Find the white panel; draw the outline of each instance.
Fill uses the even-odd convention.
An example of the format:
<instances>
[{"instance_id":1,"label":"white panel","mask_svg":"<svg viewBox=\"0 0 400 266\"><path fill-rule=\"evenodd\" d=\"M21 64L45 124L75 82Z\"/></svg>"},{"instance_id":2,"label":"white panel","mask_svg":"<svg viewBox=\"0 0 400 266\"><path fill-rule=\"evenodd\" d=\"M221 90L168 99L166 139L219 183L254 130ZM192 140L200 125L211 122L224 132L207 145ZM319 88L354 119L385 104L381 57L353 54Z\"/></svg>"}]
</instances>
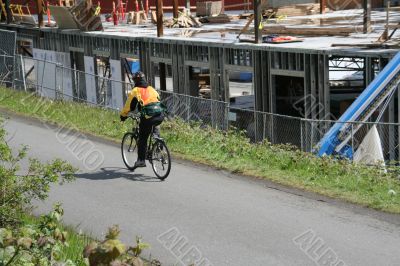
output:
<instances>
[{"instance_id":1,"label":"white panel","mask_svg":"<svg viewBox=\"0 0 400 266\"><path fill-rule=\"evenodd\" d=\"M53 61L55 57L55 52L38 49L33 49L33 55L34 59L39 59L35 61L36 75L37 85L38 85L37 89L40 95L46 97L55 98L55 86L56 82L55 77L56 77L55 72L55 65L49 62L51 58Z\"/></svg>"},{"instance_id":2,"label":"white panel","mask_svg":"<svg viewBox=\"0 0 400 266\"><path fill-rule=\"evenodd\" d=\"M70 68L71 68L70 57L69 53L60 52L56 52L56 62L62 66L62 67L57 68L57 73L56 77L57 81L57 89L61 92L63 99L68 100L73 100L72 78L72 72Z\"/></svg>"},{"instance_id":3,"label":"white panel","mask_svg":"<svg viewBox=\"0 0 400 266\"><path fill-rule=\"evenodd\" d=\"M47 51L46 49L45 54L45 61L43 70L44 72L43 78L44 76L43 83L42 96L52 98L52 99L56 98L56 64L55 64L51 62L55 62L56 58L56 52L54 51Z\"/></svg>"},{"instance_id":4,"label":"white panel","mask_svg":"<svg viewBox=\"0 0 400 266\"><path fill-rule=\"evenodd\" d=\"M112 94L112 100L111 107L114 109L118 109L118 110L122 109L124 103L123 102L123 93L122 78L121 65L121 61L117 60L110 60L111 76L111 80L116 80L111 82ZM121 81L122 82L114 82L116 81Z\"/></svg>"},{"instance_id":5,"label":"white panel","mask_svg":"<svg viewBox=\"0 0 400 266\"><path fill-rule=\"evenodd\" d=\"M85 75L86 89L87 101L94 104L98 104L97 103L96 82L94 74L95 74L94 61L94 57L84 56L85 73L89 73Z\"/></svg>"}]
</instances>

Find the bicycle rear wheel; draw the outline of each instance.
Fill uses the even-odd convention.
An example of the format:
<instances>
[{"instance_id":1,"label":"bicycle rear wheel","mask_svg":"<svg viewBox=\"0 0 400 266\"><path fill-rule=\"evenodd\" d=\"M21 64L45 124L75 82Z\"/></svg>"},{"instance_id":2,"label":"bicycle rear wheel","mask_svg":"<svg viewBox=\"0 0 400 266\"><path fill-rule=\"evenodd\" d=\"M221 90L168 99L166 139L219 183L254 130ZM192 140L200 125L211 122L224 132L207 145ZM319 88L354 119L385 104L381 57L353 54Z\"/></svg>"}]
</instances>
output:
<instances>
[{"instance_id":1,"label":"bicycle rear wheel","mask_svg":"<svg viewBox=\"0 0 400 266\"><path fill-rule=\"evenodd\" d=\"M137 150L137 139L136 139L134 134L132 133L126 133L123 137L121 145L121 150L122 156L124 163L128 169L132 171L132 170L136 169L134 168L135 162L136 162L138 157Z\"/></svg>"},{"instance_id":2,"label":"bicycle rear wheel","mask_svg":"<svg viewBox=\"0 0 400 266\"><path fill-rule=\"evenodd\" d=\"M161 180L163 180L167 178L170 172L171 168L171 160L170 153L164 141L160 140L156 140L156 141L153 146L151 153L151 160L152 168L156 176Z\"/></svg>"}]
</instances>

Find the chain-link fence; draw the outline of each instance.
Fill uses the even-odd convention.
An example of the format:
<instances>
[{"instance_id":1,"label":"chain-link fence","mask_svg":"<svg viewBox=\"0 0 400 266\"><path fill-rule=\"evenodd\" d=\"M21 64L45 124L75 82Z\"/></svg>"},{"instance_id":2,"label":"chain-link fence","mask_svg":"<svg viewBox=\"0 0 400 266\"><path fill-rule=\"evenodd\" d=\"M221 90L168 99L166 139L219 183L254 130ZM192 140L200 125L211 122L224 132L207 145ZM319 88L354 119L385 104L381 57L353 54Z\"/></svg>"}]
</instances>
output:
<instances>
[{"instance_id":1,"label":"chain-link fence","mask_svg":"<svg viewBox=\"0 0 400 266\"><path fill-rule=\"evenodd\" d=\"M41 96L58 100L77 101L117 110L122 108L132 84L115 79L112 75L105 77L96 75L89 65L87 72L66 67L69 59L61 53L54 52L54 56L43 56L36 54L35 58L17 55L13 56L0 55L0 85L35 93ZM336 122L306 119L231 107L229 103L174 93L167 91L160 91L161 100L166 105L171 116L178 117L186 121L195 121L205 126L210 126L220 129L234 128L244 132L254 142L267 140L273 144L291 144L304 151L313 152L321 139ZM347 127L346 134L342 133L343 142L350 146L354 151L358 150L363 140L375 125L380 138L383 154L385 160L399 160L399 130L400 124L394 123L365 123L349 122Z\"/></svg>"}]
</instances>

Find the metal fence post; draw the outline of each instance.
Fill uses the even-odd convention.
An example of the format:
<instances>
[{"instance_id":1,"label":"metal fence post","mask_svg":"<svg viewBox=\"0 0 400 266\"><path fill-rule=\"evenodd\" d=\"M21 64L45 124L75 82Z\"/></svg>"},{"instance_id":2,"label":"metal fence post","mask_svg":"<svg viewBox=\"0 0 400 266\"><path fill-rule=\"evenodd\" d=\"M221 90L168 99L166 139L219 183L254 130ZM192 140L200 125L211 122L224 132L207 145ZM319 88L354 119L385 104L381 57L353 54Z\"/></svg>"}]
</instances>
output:
<instances>
[{"instance_id":1,"label":"metal fence post","mask_svg":"<svg viewBox=\"0 0 400 266\"><path fill-rule=\"evenodd\" d=\"M190 121L191 115L191 98L190 96L186 97L188 98L187 107L188 110L187 115L187 121Z\"/></svg>"},{"instance_id":2,"label":"metal fence post","mask_svg":"<svg viewBox=\"0 0 400 266\"><path fill-rule=\"evenodd\" d=\"M267 122L265 121L267 121L266 117L266 113L264 111L263 116L263 142L266 138L266 126Z\"/></svg>"},{"instance_id":3,"label":"metal fence post","mask_svg":"<svg viewBox=\"0 0 400 266\"><path fill-rule=\"evenodd\" d=\"M352 122L351 124L351 144L353 154L354 152L354 141L353 128L354 124Z\"/></svg>"},{"instance_id":4,"label":"metal fence post","mask_svg":"<svg viewBox=\"0 0 400 266\"><path fill-rule=\"evenodd\" d=\"M225 106L226 110L224 111L226 112L225 119L226 130L229 130L229 119L230 107L229 103L226 103Z\"/></svg>"},{"instance_id":5,"label":"metal fence post","mask_svg":"<svg viewBox=\"0 0 400 266\"><path fill-rule=\"evenodd\" d=\"M20 57L21 63L22 73L21 73L22 75L24 90L26 93L27 89L25 75L25 61L23 57L22 56L21 54Z\"/></svg>"},{"instance_id":6,"label":"metal fence post","mask_svg":"<svg viewBox=\"0 0 400 266\"><path fill-rule=\"evenodd\" d=\"M311 143L310 150L311 151L313 150L314 142L313 144L314 138L314 121L311 121L311 140L310 145Z\"/></svg>"},{"instance_id":7,"label":"metal fence post","mask_svg":"<svg viewBox=\"0 0 400 266\"><path fill-rule=\"evenodd\" d=\"M62 67L61 70L62 70L61 77L61 94L63 99L67 98L65 97L64 84L64 74L65 68Z\"/></svg>"},{"instance_id":8,"label":"metal fence post","mask_svg":"<svg viewBox=\"0 0 400 266\"><path fill-rule=\"evenodd\" d=\"M301 151L304 151L303 142L303 125L304 119L301 119L300 122L300 136L301 140L300 138L300 143Z\"/></svg>"},{"instance_id":9,"label":"metal fence post","mask_svg":"<svg viewBox=\"0 0 400 266\"><path fill-rule=\"evenodd\" d=\"M258 138L257 129L257 123L258 125L257 117L257 113L258 112L254 111L254 124L253 122L254 126L254 140L256 143L258 139L257 136Z\"/></svg>"}]
</instances>

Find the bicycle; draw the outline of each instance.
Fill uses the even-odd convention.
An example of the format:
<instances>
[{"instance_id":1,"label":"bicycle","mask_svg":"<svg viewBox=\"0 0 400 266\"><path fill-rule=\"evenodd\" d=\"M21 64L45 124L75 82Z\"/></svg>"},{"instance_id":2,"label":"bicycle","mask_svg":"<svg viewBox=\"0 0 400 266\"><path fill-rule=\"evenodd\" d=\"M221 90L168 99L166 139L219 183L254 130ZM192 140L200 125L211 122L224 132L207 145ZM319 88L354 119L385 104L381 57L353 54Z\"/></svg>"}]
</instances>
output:
<instances>
[{"instance_id":1,"label":"bicycle","mask_svg":"<svg viewBox=\"0 0 400 266\"><path fill-rule=\"evenodd\" d=\"M171 159L169 150L165 142L160 136L154 136L154 127L149 137L147 149L146 154L146 158L152 166L152 168L156 176L161 180L165 180L168 176L170 172L171 168ZM124 134L121 144L121 150L122 156L124 163L129 170L133 171L136 169L134 165L137 159L137 147L139 135L139 127L140 115L133 115L131 114L127 117L133 119L134 125L131 131Z\"/></svg>"}]
</instances>

